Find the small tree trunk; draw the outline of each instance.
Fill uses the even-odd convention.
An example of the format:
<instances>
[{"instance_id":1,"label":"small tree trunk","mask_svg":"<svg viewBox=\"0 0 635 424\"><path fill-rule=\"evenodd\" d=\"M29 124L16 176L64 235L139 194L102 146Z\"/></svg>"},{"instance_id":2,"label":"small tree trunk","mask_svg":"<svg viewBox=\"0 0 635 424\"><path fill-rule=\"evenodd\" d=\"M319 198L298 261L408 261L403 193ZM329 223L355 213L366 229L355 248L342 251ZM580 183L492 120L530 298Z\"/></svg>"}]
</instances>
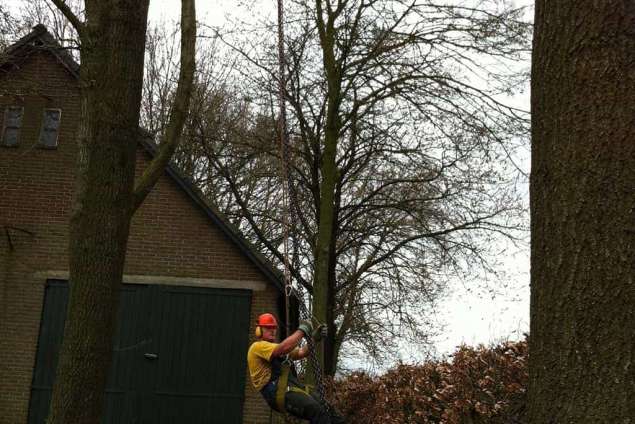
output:
<instances>
[{"instance_id":1,"label":"small tree trunk","mask_svg":"<svg viewBox=\"0 0 635 424\"><path fill-rule=\"evenodd\" d=\"M325 324L327 325L327 336L324 342L324 373L329 376L334 376L337 368L337 360L336 339L337 329L335 321L336 287L336 237L337 229L335 224L332 228L333 232L331 239L331 245L329 251L330 256L328 278L328 287L326 303L327 304ZM337 222L339 205L336 200L334 210L334 222Z\"/></svg>"},{"instance_id":2,"label":"small tree trunk","mask_svg":"<svg viewBox=\"0 0 635 424\"><path fill-rule=\"evenodd\" d=\"M329 313L332 317L333 305L329 303L329 299L333 299L332 289L329 280L332 256L331 251L335 213L334 196L336 175L337 171L335 161L336 137L327 129L325 150L323 154L321 171L322 179L318 236L316 250L316 262L315 277L313 289L313 314L320 323L329 323ZM327 339L326 343L318 344L317 352L321 367L325 369L325 346L329 344Z\"/></svg>"},{"instance_id":3,"label":"small tree trunk","mask_svg":"<svg viewBox=\"0 0 635 424\"><path fill-rule=\"evenodd\" d=\"M532 70L531 303L529 414L531 423L631 423L635 414L635 318L634 314L635 212L635 4L632 0L585 1L561 0L556 1L538 0L536 6L534 52Z\"/></svg>"},{"instance_id":4,"label":"small tree trunk","mask_svg":"<svg viewBox=\"0 0 635 424\"><path fill-rule=\"evenodd\" d=\"M334 277L335 257L334 253L336 228L336 186L338 175L338 170L336 160L338 139L341 128L341 124L339 116L341 101L341 78L335 56L335 31L333 27L335 15L330 15L325 23L322 15L321 2L317 1L317 17L323 58L324 72L328 83L327 106L324 139L324 148L322 152L320 170L321 180L318 231L316 247L316 260L313 296L313 315L322 323L327 323L330 328L334 326L333 310L334 306ZM324 343L320 344L317 352L322 370L325 370L326 348L332 353L334 344L330 342L331 336ZM333 354L328 354L331 361ZM335 366L330 362L329 368Z\"/></svg>"}]
</instances>

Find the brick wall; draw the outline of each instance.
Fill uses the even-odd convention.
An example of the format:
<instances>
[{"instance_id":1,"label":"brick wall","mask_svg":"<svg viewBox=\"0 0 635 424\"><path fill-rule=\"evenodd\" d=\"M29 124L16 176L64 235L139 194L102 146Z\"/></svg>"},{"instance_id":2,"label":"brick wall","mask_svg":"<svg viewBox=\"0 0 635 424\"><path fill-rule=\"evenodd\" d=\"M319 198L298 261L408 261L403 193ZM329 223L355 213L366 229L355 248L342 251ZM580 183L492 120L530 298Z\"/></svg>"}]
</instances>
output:
<instances>
[{"instance_id":1,"label":"brick wall","mask_svg":"<svg viewBox=\"0 0 635 424\"><path fill-rule=\"evenodd\" d=\"M0 424L26 423L31 382L41 313L46 272L55 271L68 272L68 223L72 201L76 150L75 137L79 111L77 81L51 53L40 52L22 63L19 71L0 72L0 120L7 105L20 105L25 107L19 146L14 148L0 147L0 412ZM265 311L275 311L278 292L259 271L170 177L164 175L133 219L125 274L232 280L247 280L265 283L267 289L253 292L251 318ZM62 112L57 150L37 148L37 142L44 108L61 108ZM269 410L247 380L244 413L244 424L269 423ZM138 155L138 169L147 164L149 157L140 149Z\"/></svg>"}]
</instances>

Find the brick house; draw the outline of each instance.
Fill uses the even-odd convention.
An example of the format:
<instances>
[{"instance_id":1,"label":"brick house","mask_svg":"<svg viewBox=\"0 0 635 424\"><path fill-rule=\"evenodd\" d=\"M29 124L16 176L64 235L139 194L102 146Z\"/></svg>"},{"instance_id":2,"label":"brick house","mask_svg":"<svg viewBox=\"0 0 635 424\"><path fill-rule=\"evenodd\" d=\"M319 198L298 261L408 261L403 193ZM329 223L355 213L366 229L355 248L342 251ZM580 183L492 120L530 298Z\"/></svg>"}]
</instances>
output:
<instances>
[{"instance_id":1,"label":"brick house","mask_svg":"<svg viewBox=\"0 0 635 424\"><path fill-rule=\"evenodd\" d=\"M248 381L245 356L256 315L266 311L280 311L285 303L279 275L175 169L168 168L133 219L128 249L113 362L106 398L106 423L270 423L270 411ZM74 182L77 148L74 140L79 114L78 65L54 40L44 27L38 24L31 33L12 45L0 58L0 211L0 424L42 423L48 406L57 351L62 334L68 287L68 227ZM141 142L137 154L137 169L145 167L153 155L153 143Z\"/></svg>"}]
</instances>

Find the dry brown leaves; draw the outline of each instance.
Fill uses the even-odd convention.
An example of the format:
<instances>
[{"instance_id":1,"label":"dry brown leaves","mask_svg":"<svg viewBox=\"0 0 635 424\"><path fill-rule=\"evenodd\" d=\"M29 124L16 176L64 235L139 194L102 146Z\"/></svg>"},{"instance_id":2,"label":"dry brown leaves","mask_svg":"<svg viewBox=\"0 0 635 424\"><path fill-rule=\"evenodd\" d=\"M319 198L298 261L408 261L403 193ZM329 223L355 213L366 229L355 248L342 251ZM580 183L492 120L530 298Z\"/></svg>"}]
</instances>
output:
<instances>
[{"instance_id":1,"label":"dry brown leaves","mask_svg":"<svg viewBox=\"0 0 635 424\"><path fill-rule=\"evenodd\" d=\"M432 423L455 424L473 423L504 424L523 423L526 400L528 350L526 341L504 343L494 347L459 347L449 361L428 362L422 365L411 365L401 364L378 377L372 377L364 373L355 373L345 378L331 383L330 398L335 407L346 416L348 424L399 424L410 423L417 424Z\"/></svg>"}]
</instances>

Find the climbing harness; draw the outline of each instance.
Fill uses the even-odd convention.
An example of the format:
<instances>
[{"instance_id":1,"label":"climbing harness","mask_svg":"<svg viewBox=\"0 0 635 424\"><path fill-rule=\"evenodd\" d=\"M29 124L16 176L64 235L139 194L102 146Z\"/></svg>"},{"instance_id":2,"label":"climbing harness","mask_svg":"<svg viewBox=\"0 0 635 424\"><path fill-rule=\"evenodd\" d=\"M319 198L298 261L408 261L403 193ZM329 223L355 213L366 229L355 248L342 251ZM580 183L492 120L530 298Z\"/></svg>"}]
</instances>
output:
<instances>
[{"instance_id":1,"label":"climbing harness","mask_svg":"<svg viewBox=\"0 0 635 424\"><path fill-rule=\"evenodd\" d=\"M304 385L304 389L295 385L289 384L289 377L291 369L291 363L288 359L283 362L281 370L281 374L278 380L276 390L275 401L277 409L281 412L286 412L285 403L285 396L287 392L297 392L309 396L311 395L311 390L313 386L309 385Z\"/></svg>"},{"instance_id":2,"label":"climbing harness","mask_svg":"<svg viewBox=\"0 0 635 424\"><path fill-rule=\"evenodd\" d=\"M284 23L284 7L283 0L278 0L278 98L279 104L278 131L280 139L281 161L281 169L283 180L282 196L283 200L283 233L285 296L285 309L287 328L287 336L289 336L290 310L289 304L291 296L295 296L298 302L302 319L309 320L317 326L321 325L312 315L304 303L300 285L297 290L292 283L289 255L289 239L293 241L294 256L298 251L297 238L291 233L296 227L296 219L299 213L297 201L297 196L290 171L289 163L291 159L289 139L287 132L287 125L285 101L285 87L286 81L285 72ZM330 413L330 407L326 401L321 366L316 354L315 345L313 337L306 337L309 350L309 361L315 377L315 381L320 401L326 411ZM289 388L289 375L291 364L285 360L278 383L276 394L276 405L281 412L285 412L284 403L284 397L287 390L300 391L308 395L308 389L304 390L296 387Z\"/></svg>"},{"instance_id":3,"label":"climbing harness","mask_svg":"<svg viewBox=\"0 0 635 424\"><path fill-rule=\"evenodd\" d=\"M282 372L278 379L276 390L275 401L278 411L282 412L286 412L285 403L285 396L287 391L288 385L288 378L290 370L290 364L283 364Z\"/></svg>"}]
</instances>

